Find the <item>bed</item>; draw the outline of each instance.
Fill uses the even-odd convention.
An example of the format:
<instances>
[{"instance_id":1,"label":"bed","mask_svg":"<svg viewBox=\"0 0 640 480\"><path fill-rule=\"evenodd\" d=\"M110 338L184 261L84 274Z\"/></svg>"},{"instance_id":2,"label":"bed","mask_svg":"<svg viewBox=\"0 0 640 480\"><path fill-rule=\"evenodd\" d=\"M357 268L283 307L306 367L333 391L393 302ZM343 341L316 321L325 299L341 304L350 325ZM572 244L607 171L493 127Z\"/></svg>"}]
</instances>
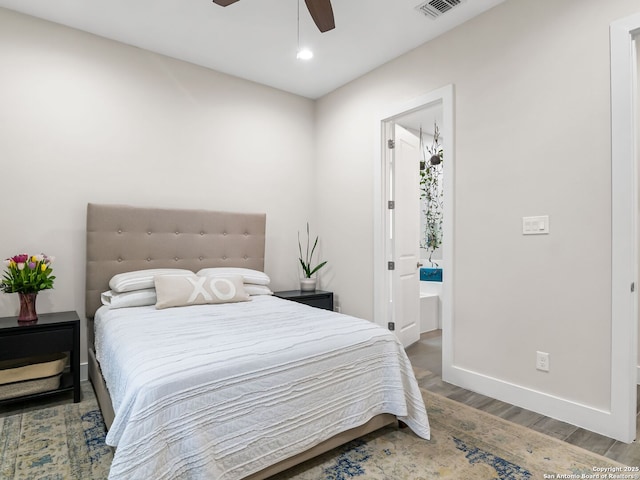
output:
<instances>
[{"instance_id":1,"label":"bed","mask_svg":"<svg viewBox=\"0 0 640 480\"><path fill-rule=\"evenodd\" d=\"M101 294L109 289L109 280L119 273L153 269L184 269L195 273L205 268L240 268L263 272L266 215L254 214L90 204L87 208L87 245L86 300L89 375L109 431L106 442L116 447L110 478L176 478L263 479L400 419L422 438L429 438L428 418L414 376L402 347L392 334L370 322L265 295L251 296L249 301L159 309L152 306L112 309L102 306Z\"/></svg>"}]
</instances>

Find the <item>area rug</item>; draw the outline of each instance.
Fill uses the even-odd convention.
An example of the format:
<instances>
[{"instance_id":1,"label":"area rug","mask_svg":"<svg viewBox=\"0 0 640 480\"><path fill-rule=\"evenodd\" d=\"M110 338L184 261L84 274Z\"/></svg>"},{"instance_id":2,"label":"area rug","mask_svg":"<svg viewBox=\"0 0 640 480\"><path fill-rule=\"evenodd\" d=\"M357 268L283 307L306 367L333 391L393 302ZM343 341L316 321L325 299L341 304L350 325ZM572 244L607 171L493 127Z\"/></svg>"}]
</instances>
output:
<instances>
[{"instance_id":1,"label":"area rug","mask_svg":"<svg viewBox=\"0 0 640 480\"><path fill-rule=\"evenodd\" d=\"M606 458L435 394L422 390L431 426L431 441L426 441L416 436L407 428L402 429L387 427L275 476L272 480L337 480L360 479L385 480L513 480L579 478L636 478L632 472L625 472L623 465ZM632 474L628 477L615 477L625 473Z\"/></svg>"},{"instance_id":2,"label":"area rug","mask_svg":"<svg viewBox=\"0 0 640 480\"><path fill-rule=\"evenodd\" d=\"M99 480L106 479L113 456L111 447L105 444L105 426L93 391L89 382L82 382L82 402L72 403L33 410L20 414L0 418L0 480Z\"/></svg>"},{"instance_id":3,"label":"area rug","mask_svg":"<svg viewBox=\"0 0 640 480\"><path fill-rule=\"evenodd\" d=\"M596 469L616 469L624 466L603 457L440 396L423 390L433 436L429 442L419 438L407 428L401 429L390 427L380 430L275 476L271 480L428 480L435 479L458 480L522 480L552 478L598 478ZM104 444L105 428L90 384L83 381L83 401L77 404L71 403L0 418L0 479L28 480L106 480L112 457L112 449Z\"/></svg>"}]
</instances>

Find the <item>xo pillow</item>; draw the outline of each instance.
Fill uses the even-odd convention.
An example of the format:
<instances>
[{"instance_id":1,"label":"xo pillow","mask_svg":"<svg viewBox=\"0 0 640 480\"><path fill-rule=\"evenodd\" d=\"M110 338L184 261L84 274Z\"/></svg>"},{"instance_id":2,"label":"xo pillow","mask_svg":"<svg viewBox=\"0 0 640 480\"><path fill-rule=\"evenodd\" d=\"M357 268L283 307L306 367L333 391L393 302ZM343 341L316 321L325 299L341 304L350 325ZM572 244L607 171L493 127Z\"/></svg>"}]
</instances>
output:
<instances>
[{"instance_id":1,"label":"xo pillow","mask_svg":"<svg viewBox=\"0 0 640 480\"><path fill-rule=\"evenodd\" d=\"M154 288L154 277L157 275L171 274L176 275L193 275L192 271L184 269L177 269L165 268L163 269L151 269L134 271L117 274L110 279L109 286L112 292L119 293L128 292L138 290Z\"/></svg>"},{"instance_id":2,"label":"xo pillow","mask_svg":"<svg viewBox=\"0 0 640 480\"><path fill-rule=\"evenodd\" d=\"M162 309L172 307L208 304L216 304L249 301L250 297L246 292L243 285L243 278L239 275L215 276L211 277L205 276L199 276L192 273L189 275L159 275L154 278L157 300L155 309Z\"/></svg>"},{"instance_id":3,"label":"xo pillow","mask_svg":"<svg viewBox=\"0 0 640 480\"><path fill-rule=\"evenodd\" d=\"M270 277L266 273L256 270L238 267L215 267L213 268L205 268L198 271L196 275L205 276L218 276L239 275L242 277L243 283L247 284L262 285L269 285L270 281Z\"/></svg>"}]
</instances>

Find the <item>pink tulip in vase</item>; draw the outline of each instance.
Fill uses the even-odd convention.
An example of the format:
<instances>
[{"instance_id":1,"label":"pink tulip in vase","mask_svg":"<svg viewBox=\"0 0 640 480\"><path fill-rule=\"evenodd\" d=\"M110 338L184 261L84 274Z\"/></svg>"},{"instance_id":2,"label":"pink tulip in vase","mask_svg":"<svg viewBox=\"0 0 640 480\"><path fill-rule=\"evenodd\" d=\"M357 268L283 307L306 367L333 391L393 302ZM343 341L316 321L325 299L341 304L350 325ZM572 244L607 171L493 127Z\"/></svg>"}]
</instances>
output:
<instances>
[{"instance_id":1,"label":"pink tulip in vase","mask_svg":"<svg viewBox=\"0 0 640 480\"><path fill-rule=\"evenodd\" d=\"M55 258L43 254L37 255L19 254L5 260L6 270L0 283L0 290L6 293L18 293L20 302L20 308L18 316L18 323L35 323L38 319L35 306L37 295L39 291L53 288L53 282L56 278L52 274L51 265Z\"/></svg>"}]
</instances>

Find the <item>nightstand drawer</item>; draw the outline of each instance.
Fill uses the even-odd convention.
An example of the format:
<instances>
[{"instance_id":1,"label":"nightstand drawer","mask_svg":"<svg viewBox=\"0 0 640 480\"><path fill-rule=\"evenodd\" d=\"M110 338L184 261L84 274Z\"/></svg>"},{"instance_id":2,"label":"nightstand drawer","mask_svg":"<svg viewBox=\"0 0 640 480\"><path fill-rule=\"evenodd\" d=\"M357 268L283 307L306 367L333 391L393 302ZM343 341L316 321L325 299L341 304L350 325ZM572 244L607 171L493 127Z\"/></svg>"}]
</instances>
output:
<instances>
[{"instance_id":1,"label":"nightstand drawer","mask_svg":"<svg viewBox=\"0 0 640 480\"><path fill-rule=\"evenodd\" d=\"M305 304L314 307L333 311L334 307L333 292L322 291L318 290L311 292L294 291L284 291L274 292L274 295L280 298Z\"/></svg>"},{"instance_id":2,"label":"nightstand drawer","mask_svg":"<svg viewBox=\"0 0 640 480\"><path fill-rule=\"evenodd\" d=\"M333 305L332 296L323 296L321 297L317 297L305 299L305 300L300 302L307 305L323 309L329 310L333 310Z\"/></svg>"},{"instance_id":3,"label":"nightstand drawer","mask_svg":"<svg viewBox=\"0 0 640 480\"><path fill-rule=\"evenodd\" d=\"M53 330L44 330L36 332L22 333L12 334L0 337L0 359L20 358L38 354L52 353L70 351L74 350L74 342L73 327Z\"/></svg>"}]
</instances>

